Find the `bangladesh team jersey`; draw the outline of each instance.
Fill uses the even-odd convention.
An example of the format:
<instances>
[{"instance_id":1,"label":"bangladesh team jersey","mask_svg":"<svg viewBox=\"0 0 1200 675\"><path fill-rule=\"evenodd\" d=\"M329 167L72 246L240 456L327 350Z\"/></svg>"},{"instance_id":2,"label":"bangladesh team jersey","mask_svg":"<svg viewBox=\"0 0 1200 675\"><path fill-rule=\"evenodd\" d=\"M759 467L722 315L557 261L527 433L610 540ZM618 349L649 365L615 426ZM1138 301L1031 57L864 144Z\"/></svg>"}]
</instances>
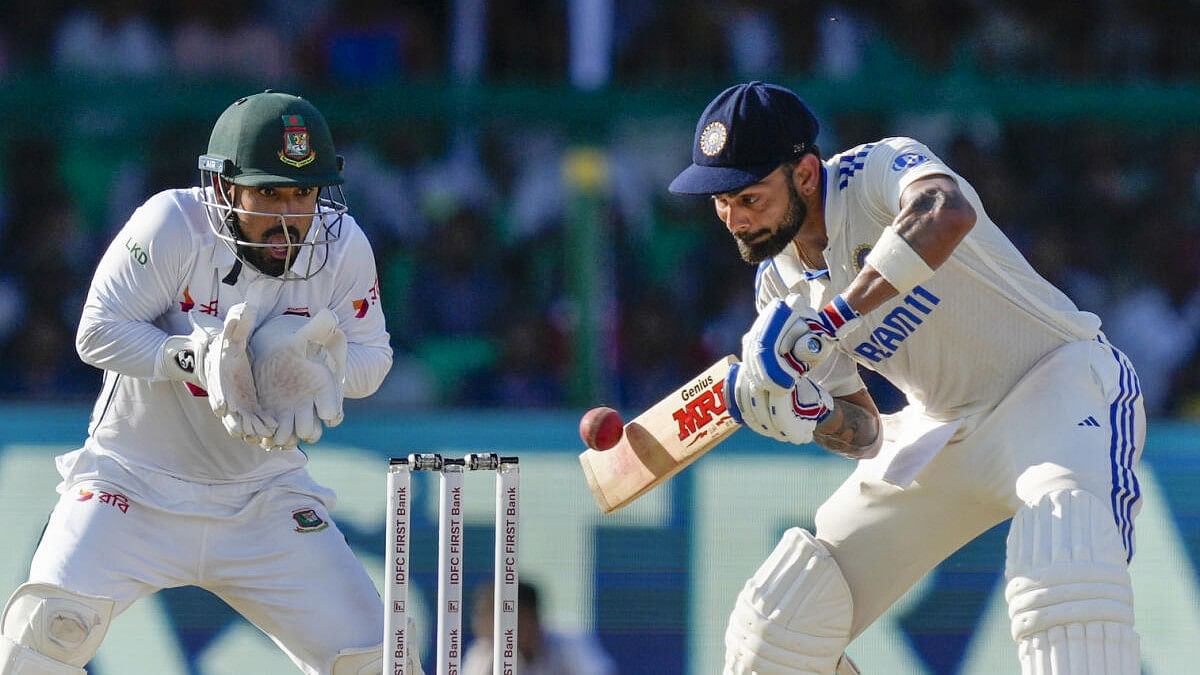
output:
<instances>
[{"instance_id":1,"label":"bangladesh team jersey","mask_svg":"<svg viewBox=\"0 0 1200 675\"><path fill-rule=\"evenodd\" d=\"M167 336L191 333L188 311L198 311L223 319L230 307L244 300L251 283L267 289L257 309L257 325L281 314L313 315L322 308L333 310L349 344L345 390L347 398L365 397L377 389L391 365L391 350L381 307L373 250L354 218L343 216L339 240L329 244L327 265L309 280L283 282L241 264L227 244L213 234L199 188L159 192L134 212L105 253L90 287L77 336L77 349L85 361L104 370L103 387L95 405L84 451L116 461L133 474L143 470L204 484L264 479L305 465L305 455L299 450L269 452L229 436L210 408L205 391L186 383L164 379L155 368ZM311 248L302 249L292 269L304 271ZM310 241L323 233L315 222L308 235Z\"/></svg>"}]
</instances>

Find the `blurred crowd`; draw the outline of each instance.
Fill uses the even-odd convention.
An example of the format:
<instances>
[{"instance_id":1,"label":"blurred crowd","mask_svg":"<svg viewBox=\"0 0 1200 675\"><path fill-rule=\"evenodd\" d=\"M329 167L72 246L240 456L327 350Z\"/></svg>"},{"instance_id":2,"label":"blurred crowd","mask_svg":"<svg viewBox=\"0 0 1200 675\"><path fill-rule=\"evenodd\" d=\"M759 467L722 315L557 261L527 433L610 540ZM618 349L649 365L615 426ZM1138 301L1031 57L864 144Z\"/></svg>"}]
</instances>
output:
<instances>
[{"instance_id":1,"label":"blurred crowd","mask_svg":"<svg viewBox=\"0 0 1200 675\"><path fill-rule=\"evenodd\" d=\"M340 153L346 156L346 190L353 212L374 243L397 364L376 400L402 406L552 407L604 403L639 410L723 354L739 350L739 337L753 319L752 269L741 262L706 200L673 198L665 184L689 161L692 126L705 100L730 83L751 78L846 84L848 98L870 99L865 82L1011 78L1068 83L1200 83L1200 50L1180 49L1200 22L1200 5L1160 1L1071 3L912 0L811 3L759 0L675 3L664 0L408 0L267 0L251 3L162 0L46 1L15 6L0 33L0 89L31 74L161 82L164 88L215 79L306 94L331 119ZM898 103L851 109L817 105L824 155L889 135L911 135L926 143L978 189L990 214L1046 277L1104 320L1106 333L1138 366L1151 414L1200 417L1200 129L1174 125L955 112L914 112ZM131 211L156 190L196 184L195 162L219 107L185 121L167 120L99 153L32 125L5 131L0 164L0 397L11 399L87 399L98 391L100 377L73 355L74 329L94 264ZM699 105L660 115L610 110L610 122L585 140L561 124L514 119L396 119L372 134L338 120L339 92L385 90L404 97L402 83L538 83L547 93L654 85L699 91ZM873 380L887 408L894 395Z\"/></svg>"}]
</instances>

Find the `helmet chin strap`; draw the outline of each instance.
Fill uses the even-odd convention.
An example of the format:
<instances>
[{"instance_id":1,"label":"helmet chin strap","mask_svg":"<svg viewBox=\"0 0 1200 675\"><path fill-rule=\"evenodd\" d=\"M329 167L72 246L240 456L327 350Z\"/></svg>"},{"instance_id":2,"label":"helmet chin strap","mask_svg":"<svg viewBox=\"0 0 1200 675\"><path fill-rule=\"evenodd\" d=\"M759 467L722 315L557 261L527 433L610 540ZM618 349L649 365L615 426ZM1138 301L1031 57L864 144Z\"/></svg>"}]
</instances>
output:
<instances>
[{"instance_id":1,"label":"helmet chin strap","mask_svg":"<svg viewBox=\"0 0 1200 675\"><path fill-rule=\"evenodd\" d=\"M238 279L243 266L242 260L235 257L235 261L229 273L222 279L222 283L228 285L232 286L236 285Z\"/></svg>"}]
</instances>

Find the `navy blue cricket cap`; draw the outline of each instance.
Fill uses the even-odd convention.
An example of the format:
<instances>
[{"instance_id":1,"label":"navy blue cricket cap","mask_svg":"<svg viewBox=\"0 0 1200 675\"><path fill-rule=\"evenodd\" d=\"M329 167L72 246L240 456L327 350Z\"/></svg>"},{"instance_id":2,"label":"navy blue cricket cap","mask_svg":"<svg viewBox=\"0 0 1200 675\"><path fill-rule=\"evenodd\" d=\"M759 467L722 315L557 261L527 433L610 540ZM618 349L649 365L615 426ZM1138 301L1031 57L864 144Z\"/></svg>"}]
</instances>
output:
<instances>
[{"instance_id":1,"label":"navy blue cricket cap","mask_svg":"<svg viewBox=\"0 0 1200 675\"><path fill-rule=\"evenodd\" d=\"M692 155L693 163L676 177L669 186L671 193L713 195L737 190L759 181L784 162L800 157L811 147L819 131L819 124L807 106L794 92L776 85L755 81L728 88L710 102L697 124Z\"/></svg>"}]
</instances>

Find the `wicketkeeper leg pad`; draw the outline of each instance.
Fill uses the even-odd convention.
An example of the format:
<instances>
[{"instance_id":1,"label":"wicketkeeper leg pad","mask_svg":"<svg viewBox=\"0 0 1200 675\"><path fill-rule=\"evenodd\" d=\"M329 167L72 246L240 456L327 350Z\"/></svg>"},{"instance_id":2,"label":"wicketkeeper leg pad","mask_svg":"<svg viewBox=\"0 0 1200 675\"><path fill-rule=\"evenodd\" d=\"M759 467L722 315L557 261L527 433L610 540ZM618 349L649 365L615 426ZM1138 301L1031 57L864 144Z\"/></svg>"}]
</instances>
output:
<instances>
[{"instance_id":1,"label":"wicketkeeper leg pad","mask_svg":"<svg viewBox=\"0 0 1200 675\"><path fill-rule=\"evenodd\" d=\"M41 583L26 583L16 589L0 617L0 675L13 673L39 675L83 675L83 667L96 653L107 631L115 602L107 598L76 593L54 585Z\"/></svg>"},{"instance_id":2,"label":"wicketkeeper leg pad","mask_svg":"<svg viewBox=\"0 0 1200 675\"><path fill-rule=\"evenodd\" d=\"M856 665L847 654L843 654L838 662L836 666L835 675L861 675L861 672Z\"/></svg>"},{"instance_id":3,"label":"wicketkeeper leg pad","mask_svg":"<svg viewBox=\"0 0 1200 675\"><path fill-rule=\"evenodd\" d=\"M384 645L380 644L373 647L357 649L344 649L338 652L331 666L331 675L378 675L384 667ZM408 647L406 659L406 675L425 675L422 668L419 650L414 640ZM407 623L409 636L415 636L414 620L409 616Z\"/></svg>"},{"instance_id":4,"label":"wicketkeeper leg pad","mask_svg":"<svg viewBox=\"0 0 1200 675\"><path fill-rule=\"evenodd\" d=\"M331 671L332 675L373 675L382 671L383 665L383 647L379 646L360 649L346 649L339 652L333 662Z\"/></svg>"},{"instance_id":5,"label":"wicketkeeper leg pad","mask_svg":"<svg viewBox=\"0 0 1200 675\"><path fill-rule=\"evenodd\" d=\"M849 639L852 617L852 601L849 588L837 564L825 546L810 533L800 528L793 528L785 532L780 542L739 594L725 633L726 653L724 675L793 675L797 673L829 675L835 672Z\"/></svg>"},{"instance_id":6,"label":"wicketkeeper leg pad","mask_svg":"<svg viewBox=\"0 0 1200 675\"><path fill-rule=\"evenodd\" d=\"M1007 543L1006 592L1012 631L1024 675L1138 675L1140 671L1139 639L1134 629L1133 593L1125 555L1111 510L1104 501L1084 490L1066 489L1047 493L1035 503L1024 505L1013 518Z\"/></svg>"}]
</instances>

